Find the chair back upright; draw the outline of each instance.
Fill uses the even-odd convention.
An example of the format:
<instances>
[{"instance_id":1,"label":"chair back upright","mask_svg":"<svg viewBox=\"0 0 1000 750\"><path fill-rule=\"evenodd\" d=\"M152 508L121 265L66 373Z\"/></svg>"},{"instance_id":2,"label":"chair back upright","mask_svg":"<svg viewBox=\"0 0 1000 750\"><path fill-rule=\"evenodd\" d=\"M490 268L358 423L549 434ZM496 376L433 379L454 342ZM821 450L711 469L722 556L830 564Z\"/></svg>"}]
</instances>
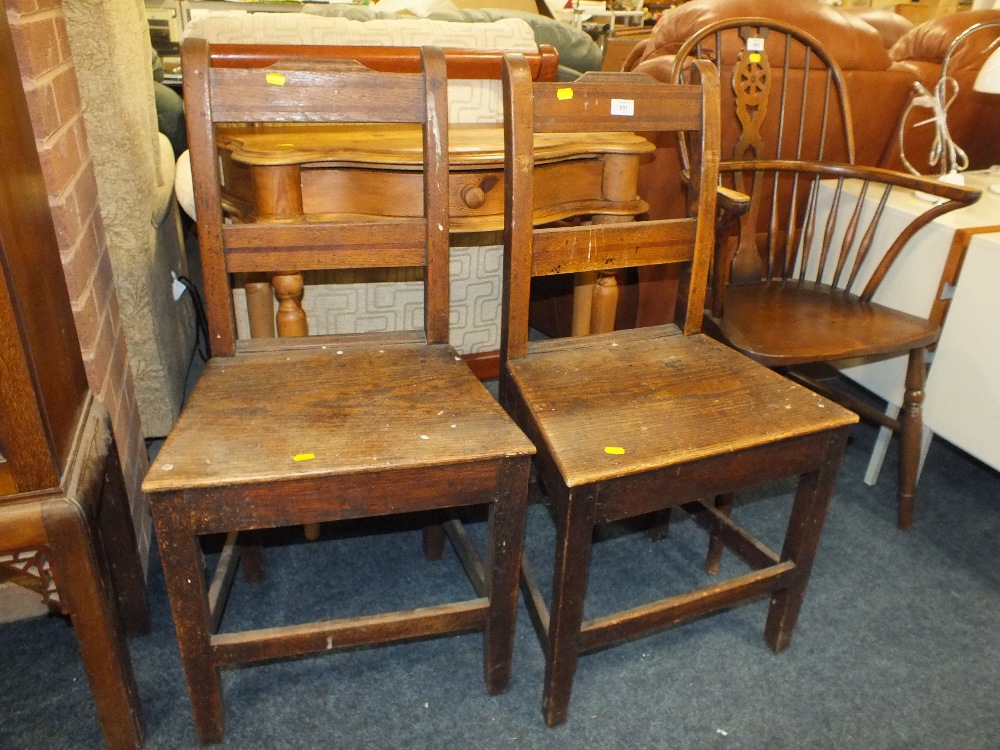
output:
<instances>
[{"instance_id":1,"label":"chair back upright","mask_svg":"<svg viewBox=\"0 0 1000 750\"><path fill-rule=\"evenodd\" d=\"M183 42L184 88L210 341L212 356L231 356L237 351L230 273L271 273L279 302L279 328L282 314L305 317L298 306L302 270L422 267L425 273L423 331L378 334L388 342L420 339L430 344L448 344L449 313L448 242L448 127L445 56L439 48L422 49L422 73L377 72L350 60L278 61L263 69L255 61L245 66L214 67L209 42L191 37ZM215 126L224 123L252 124L411 123L422 127L424 215L418 219L340 216L332 220L307 221L294 217L278 220L228 224L224 218ZM265 343L240 341L240 346L296 346L303 339L281 338ZM287 172L275 171L265 179L297 179L297 168Z\"/></svg>"},{"instance_id":2,"label":"chair back upright","mask_svg":"<svg viewBox=\"0 0 1000 750\"><path fill-rule=\"evenodd\" d=\"M667 263L683 265L685 283L678 312L684 334L700 332L715 225L719 127L718 78L711 64L695 62L689 84L665 84L640 73L588 73L573 83L531 83L529 68L519 55L507 55L504 62L505 146L506 153L505 246L501 376L504 362L527 355L530 278L555 274L601 271ZM690 145L690 185L686 217L639 222L599 223L535 227L532 218L534 169L533 138L538 132L578 133L584 141L594 132L686 132Z\"/></svg>"},{"instance_id":3,"label":"chair back upright","mask_svg":"<svg viewBox=\"0 0 1000 750\"><path fill-rule=\"evenodd\" d=\"M686 41L674 57L671 81L684 82L692 59L707 60L717 66L721 79L730 81L720 91L723 122L722 159L781 159L854 163L855 153L851 108L842 70L817 39L805 31L773 19L751 17L725 20L708 25Z\"/></svg>"}]
</instances>

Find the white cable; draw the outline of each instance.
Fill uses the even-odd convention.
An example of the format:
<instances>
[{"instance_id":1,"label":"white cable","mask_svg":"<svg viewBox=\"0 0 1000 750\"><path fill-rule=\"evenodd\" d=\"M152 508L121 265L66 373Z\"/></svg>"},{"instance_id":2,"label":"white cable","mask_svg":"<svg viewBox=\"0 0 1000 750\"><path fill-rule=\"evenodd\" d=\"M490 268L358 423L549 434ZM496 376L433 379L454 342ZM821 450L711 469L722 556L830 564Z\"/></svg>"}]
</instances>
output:
<instances>
[{"instance_id":1,"label":"white cable","mask_svg":"<svg viewBox=\"0 0 1000 750\"><path fill-rule=\"evenodd\" d=\"M932 166L941 165L940 174L964 171L968 166L968 158L966 153L951 137L947 121L947 111L958 95L958 85L954 78L947 76L940 79L937 83L933 94L919 82L914 83L914 93L902 116L898 133L900 157L903 164L910 172L916 175L920 174L905 157L904 145L906 120L913 107L923 107L931 110L931 117L913 124L913 128L929 124L934 126L934 137L927 163Z\"/></svg>"}]
</instances>

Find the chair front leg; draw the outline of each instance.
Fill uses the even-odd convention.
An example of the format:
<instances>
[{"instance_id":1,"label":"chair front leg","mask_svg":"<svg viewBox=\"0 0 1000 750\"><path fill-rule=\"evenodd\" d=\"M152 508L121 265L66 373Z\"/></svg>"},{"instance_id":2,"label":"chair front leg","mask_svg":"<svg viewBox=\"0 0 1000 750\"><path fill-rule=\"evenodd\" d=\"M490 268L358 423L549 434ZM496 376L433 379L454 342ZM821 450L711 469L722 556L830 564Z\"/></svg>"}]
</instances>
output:
<instances>
[{"instance_id":1,"label":"chair front leg","mask_svg":"<svg viewBox=\"0 0 1000 750\"><path fill-rule=\"evenodd\" d=\"M222 742L224 734L224 719L220 671L212 659L210 637L210 614L204 570L204 561L199 539L190 527L184 492L164 494L154 499L153 515L182 664L191 701L195 728L200 744L213 744Z\"/></svg>"},{"instance_id":2,"label":"chair front leg","mask_svg":"<svg viewBox=\"0 0 1000 750\"><path fill-rule=\"evenodd\" d=\"M556 553L554 563L551 612L546 653L546 667L543 697L543 711L547 725L551 727L565 722L568 716L569 702L579 654L578 645L588 581L596 505L596 495L592 489L584 488L578 492L562 488L566 501L555 504L557 515Z\"/></svg>"},{"instance_id":3,"label":"chair front leg","mask_svg":"<svg viewBox=\"0 0 1000 750\"><path fill-rule=\"evenodd\" d=\"M840 428L829 433L820 465L817 470L800 476L781 556L782 561L790 560L796 564L796 575L789 586L772 594L765 630L765 642L776 652L781 652L789 645L804 597L827 513L832 497L834 485L848 435L848 428Z\"/></svg>"},{"instance_id":4,"label":"chair front leg","mask_svg":"<svg viewBox=\"0 0 1000 750\"><path fill-rule=\"evenodd\" d=\"M530 464L530 456L502 460L498 473L497 501L490 505L486 549L486 582L490 604L484 636L484 678L490 695L505 692L509 683L512 667L521 555L523 546Z\"/></svg>"}]
</instances>

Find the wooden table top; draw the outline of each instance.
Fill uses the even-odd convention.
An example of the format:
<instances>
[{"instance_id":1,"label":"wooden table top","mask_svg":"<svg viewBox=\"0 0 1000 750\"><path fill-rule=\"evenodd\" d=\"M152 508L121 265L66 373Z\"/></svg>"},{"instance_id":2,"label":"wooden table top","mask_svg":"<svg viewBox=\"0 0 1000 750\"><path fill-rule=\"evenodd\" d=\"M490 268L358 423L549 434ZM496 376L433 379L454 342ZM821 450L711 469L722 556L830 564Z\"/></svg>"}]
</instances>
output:
<instances>
[{"instance_id":1,"label":"wooden table top","mask_svg":"<svg viewBox=\"0 0 1000 750\"><path fill-rule=\"evenodd\" d=\"M229 152L233 161L250 166L271 166L315 164L325 166L380 166L402 170L418 170L422 162L422 146L419 126L407 124L322 124L297 125L225 125L219 127L218 146ZM652 153L654 145L641 136L631 133L544 133L535 135L535 159L539 164L573 159L599 157L611 154L636 155ZM452 124L449 129L449 152L452 170L503 166L503 127L498 124Z\"/></svg>"}]
</instances>

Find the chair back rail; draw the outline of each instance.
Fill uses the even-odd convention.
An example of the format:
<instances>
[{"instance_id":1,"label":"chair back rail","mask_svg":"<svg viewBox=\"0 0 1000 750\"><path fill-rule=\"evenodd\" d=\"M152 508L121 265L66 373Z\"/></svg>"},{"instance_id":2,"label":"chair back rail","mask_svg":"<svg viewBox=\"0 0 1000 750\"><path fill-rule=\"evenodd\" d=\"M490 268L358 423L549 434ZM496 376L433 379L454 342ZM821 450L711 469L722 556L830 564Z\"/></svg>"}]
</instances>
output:
<instances>
[{"instance_id":1,"label":"chair back rail","mask_svg":"<svg viewBox=\"0 0 1000 750\"><path fill-rule=\"evenodd\" d=\"M688 284L683 297L685 333L700 331L715 222L719 126L718 79L711 65L696 61L690 84L662 84L642 74L588 73L572 84L530 83L530 70L522 56L505 56L504 84L505 124L505 180L510 187L505 193L504 321L501 345L501 361L525 356L528 351L528 317L531 277L570 272L619 269L650 264L686 263ZM535 133L548 132L602 132L663 131L688 134L694 146L691 162L691 178L688 217L633 223L600 223L534 228L532 219L534 158L532 145Z\"/></svg>"},{"instance_id":2,"label":"chair back rail","mask_svg":"<svg viewBox=\"0 0 1000 750\"><path fill-rule=\"evenodd\" d=\"M339 45L248 45L220 44L212 46L213 66L246 68L267 67L292 55L315 59L353 59L375 71L399 73L420 73L420 47L382 47ZM493 50L446 48L445 53L449 79L500 79L502 56ZM531 70L533 80L552 81L557 76L559 61L558 51L552 45L539 44L537 52L523 52Z\"/></svg>"},{"instance_id":3,"label":"chair back rail","mask_svg":"<svg viewBox=\"0 0 1000 750\"><path fill-rule=\"evenodd\" d=\"M279 321L283 313L305 323L301 308L295 309L303 269L420 266L425 268L424 333L428 343L447 343L449 311L447 182L448 178L446 63L442 50L426 47L421 53L422 73L404 74L373 71L352 60L333 59L278 61L265 68L215 67L209 42L191 37L182 46L185 97L211 349L214 356L235 354L235 329L229 273L251 271L269 271L285 275L275 279ZM215 127L218 123L412 123L422 126L424 158L423 185L425 214L421 219L383 220L375 228L370 217L322 222L287 221L224 225Z\"/></svg>"}]
</instances>

